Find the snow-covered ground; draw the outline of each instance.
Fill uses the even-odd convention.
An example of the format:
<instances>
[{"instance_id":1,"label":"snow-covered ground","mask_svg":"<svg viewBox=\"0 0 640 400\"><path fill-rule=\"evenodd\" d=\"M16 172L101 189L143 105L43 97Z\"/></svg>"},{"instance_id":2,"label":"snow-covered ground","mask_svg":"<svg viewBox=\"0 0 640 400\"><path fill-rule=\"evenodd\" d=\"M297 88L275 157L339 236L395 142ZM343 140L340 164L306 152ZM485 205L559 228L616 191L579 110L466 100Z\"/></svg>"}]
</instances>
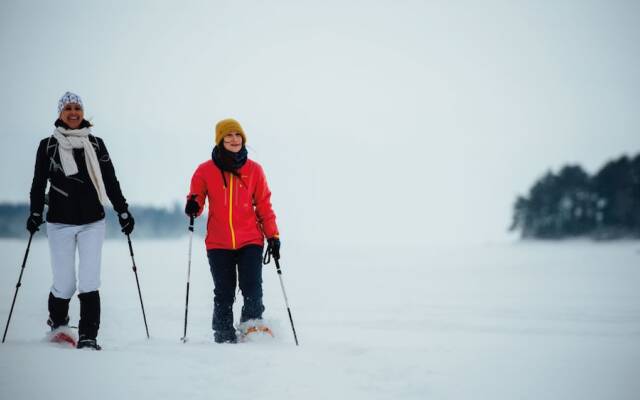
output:
<instances>
[{"instance_id":1,"label":"snow-covered ground","mask_svg":"<svg viewBox=\"0 0 640 400\"><path fill-rule=\"evenodd\" d=\"M147 341L126 241L107 241L104 250L102 297L103 315L99 339L104 352L68 350L41 341L45 333L46 305L50 275L46 240L34 241L6 341L0 348L0 399L251 399L510 399L638 399L640 390L640 242L597 243L585 242L490 244L387 249L299 247L284 243L281 267L301 346L295 345L274 267L264 267L266 317L274 323L276 340L230 345L214 345L210 328L212 284L201 239L194 240L188 343L178 341L182 336L188 240L133 242L151 336ZM26 241L0 240L0 322L4 331ZM72 323L78 323L78 300L74 297L71 311Z\"/></svg>"}]
</instances>

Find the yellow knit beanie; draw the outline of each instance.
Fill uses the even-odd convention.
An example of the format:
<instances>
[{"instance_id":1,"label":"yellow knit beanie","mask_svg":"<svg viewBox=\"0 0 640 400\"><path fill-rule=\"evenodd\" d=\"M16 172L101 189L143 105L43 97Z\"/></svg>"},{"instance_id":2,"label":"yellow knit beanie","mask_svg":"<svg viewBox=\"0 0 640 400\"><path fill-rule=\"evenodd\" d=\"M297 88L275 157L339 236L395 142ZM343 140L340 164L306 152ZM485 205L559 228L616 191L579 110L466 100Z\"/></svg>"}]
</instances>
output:
<instances>
[{"instance_id":1,"label":"yellow knit beanie","mask_svg":"<svg viewBox=\"0 0 640 400\"><path fill-rule=\"evenodd\" d=\"M215 143L216 145L220 144L226 135L232 132L238 132L241 136L243 140L243 144L246 144L247 140L246 136L239 122L230 118L219 121L216 125L216 130Z\"/></svg>"}]
</instances>

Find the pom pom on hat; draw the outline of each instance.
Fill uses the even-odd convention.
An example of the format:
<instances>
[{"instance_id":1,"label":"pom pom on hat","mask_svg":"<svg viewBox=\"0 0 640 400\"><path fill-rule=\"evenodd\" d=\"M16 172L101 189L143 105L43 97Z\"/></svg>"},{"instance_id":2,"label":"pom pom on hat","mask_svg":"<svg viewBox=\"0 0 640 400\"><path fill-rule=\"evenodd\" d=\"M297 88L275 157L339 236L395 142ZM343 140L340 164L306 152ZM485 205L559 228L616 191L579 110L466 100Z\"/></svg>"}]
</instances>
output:
<instances>
[{"instance_id":1,"label":"pom pom on hat","mask_svg":"<svg viewBox=\"0 0 640 400\"><path fill-rule=\"evenodd\" d=\"M60 99L58 103L58 114L60 114L66 105L71 103L78 104L83 108L83 104L81 99L78 95L71 92L66 92Z\"/></svg>"},{"instance_id":2,"label":"pom pom on hat","mask_svg":"<svg viewBox=\"0 0 640 400\"><path fill-rule=\"evenodd\" d=\"M238 132L241 136L243 140L243 144L246 144L247 140L245 133L238 121L230 118L219 121L216 125L215 145L220 144L226 135L232 132Z\"/></svg>"}]
</instances>

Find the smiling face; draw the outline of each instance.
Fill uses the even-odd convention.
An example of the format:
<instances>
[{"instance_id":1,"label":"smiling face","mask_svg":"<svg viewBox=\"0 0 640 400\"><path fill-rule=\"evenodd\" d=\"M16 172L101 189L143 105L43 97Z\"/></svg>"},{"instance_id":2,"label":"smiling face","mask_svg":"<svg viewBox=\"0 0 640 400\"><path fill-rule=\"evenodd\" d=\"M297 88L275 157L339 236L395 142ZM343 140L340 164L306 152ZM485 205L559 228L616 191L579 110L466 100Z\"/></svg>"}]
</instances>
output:
<instances>
[{"instance_id":1,"label":"smiling face","mask_svg":"<svg viewBox=\"0 0 640 400\"><path fill-rule=\"evenodd\" d=\"M77 129L83 121L84 116L82 106L78 104L74 103L70 103L65 105L60 114L60 119L71 129Z\"/></svg>"},{"instance_id":2,"label":"smiling face","mask_svg":"<svg viewBox=\"0 0 640 400\"><path fill-rule=\"evenodd\" d=\"M243 141L242 135L238 132L233 131L224 136L223 141L223 145L225 149L231 152L236 153L242 149Z\"/></svg>"}]
</instances>

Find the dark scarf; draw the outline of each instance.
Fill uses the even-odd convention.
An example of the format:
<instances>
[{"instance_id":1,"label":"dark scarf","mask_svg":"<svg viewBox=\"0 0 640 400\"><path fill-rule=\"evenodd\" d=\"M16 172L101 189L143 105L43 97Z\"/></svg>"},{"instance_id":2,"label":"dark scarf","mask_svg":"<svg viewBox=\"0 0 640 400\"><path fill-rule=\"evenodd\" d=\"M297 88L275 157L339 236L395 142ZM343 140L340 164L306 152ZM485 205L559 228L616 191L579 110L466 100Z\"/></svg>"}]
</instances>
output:
<instances>
[{"instance_id":1,"label":"dark scarf","mask_svg":"<svg viewBox=\"0 0 640 400\"><path fill-rule=\"evenodd\" d=\"M212 159L214 163L222 172L228 172L238 177L240 176L238 170L246 163L248 156L248 152L245 146L243 145L240 151L236 153L228 151L221 145L214 147L212 151ZM222 173L223 179L226 187L226 177Z\"/></svg>"}]
</instances>

